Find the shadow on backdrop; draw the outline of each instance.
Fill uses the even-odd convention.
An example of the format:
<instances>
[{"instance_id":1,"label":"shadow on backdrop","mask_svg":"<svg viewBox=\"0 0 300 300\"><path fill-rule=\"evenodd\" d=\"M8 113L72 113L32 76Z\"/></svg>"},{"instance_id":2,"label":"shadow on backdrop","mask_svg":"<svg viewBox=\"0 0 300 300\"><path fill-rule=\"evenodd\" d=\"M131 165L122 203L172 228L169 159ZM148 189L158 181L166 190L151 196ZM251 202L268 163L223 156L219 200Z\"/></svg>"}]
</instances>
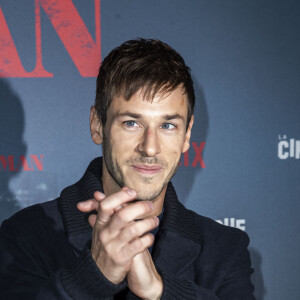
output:
<instances>
[{"instance_id":1,"label":"shadow on backdrop","mask_svg":"<svg viewBox=\"0 0 300 300\"><path fill-rule=\"evenodd\" d=\"M200 142L206 142L207 138L208 129L209 121L206 102L203 90L201 86L195 78L193 78L196 101L195 106L194 117L195 115L194 123L192 131L191 142L196 142L198 147L200 146ZM193 154L194 152L192 144L191 144L189 152L192 155L189 155L189 166L180 166L178 171L172 181L176 190L177 195L179 200L184 204L189 197L190 192L193 188L194 183L197 173L201 173L202 169L199 163L199 161L195 167L191 166L194 159ZM202 152L202 159L204 156L205 146ZM181 158L181 163L183 160Z\"/></svg>"},{"instance_id":2,"label":"shadow on backdrop","mask_svg":"<svg viewBox=\"0 0 300 300\"><path fill-rule=\"evenodd\" d=\"M264 285L262 272L261 269L262 262L262 258L258 251L256 249L250 248L249 249L250 255L253 268L254 268L254 272L251 277L251 280L255 288L254 294L256 298L256 300L263 300L266 294L266 290Z\"/></svg>"},{"instance_id":3,"label":"shadow on backdrop","mask_svg":"<svg viewBox=\"0 0 300 300\"><path fill-rule=\"evenodd\" d=\"M17 166L15 164L19 159L21 155L26 155L27 147L23 139L25 120L24 110L20 99L12 89L6 79L0 78L0 135L1 137L0 152L0 225L3 220L9 217L18 210L20 209L19 205L14 194L9 187L9 183L12 178L18 175L19 171L16 170Z\"/></svg>"}]
</instances>

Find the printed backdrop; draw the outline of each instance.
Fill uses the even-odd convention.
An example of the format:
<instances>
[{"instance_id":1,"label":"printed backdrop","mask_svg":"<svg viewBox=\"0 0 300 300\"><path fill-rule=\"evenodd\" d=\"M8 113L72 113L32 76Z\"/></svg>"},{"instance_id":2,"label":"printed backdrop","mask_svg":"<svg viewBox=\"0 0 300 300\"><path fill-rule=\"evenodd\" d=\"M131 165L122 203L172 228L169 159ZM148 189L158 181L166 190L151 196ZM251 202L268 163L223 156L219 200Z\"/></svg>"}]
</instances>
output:
<instances>
[{"instance_id":1,"label":"printed backdrop","mask_svg":"<svg viewBox=\"0 0 300 300\"><path fill-rule=\"evenodd\" d=\"M125 1L101 0L0 0L0 223L22 207L56 198L64 187L78 180L94 157L101 155L101 147L94 145L90 138L88 116L95 94L95 78L101 59L113 48L126 40L138 37L157 38L168 43L181 53L191 68L196 90L197 102L191 149L182 157L181 166L174 180L181 202L187 207L226 225L244 229L251 237L250 251L255 272L253 278L257 299L282 300L299 299L300 243L299 225L300 133L299 121L300 109L300 35L299 1L287 0L225 0L131 0Z\"/></svg>"}]
</instances>

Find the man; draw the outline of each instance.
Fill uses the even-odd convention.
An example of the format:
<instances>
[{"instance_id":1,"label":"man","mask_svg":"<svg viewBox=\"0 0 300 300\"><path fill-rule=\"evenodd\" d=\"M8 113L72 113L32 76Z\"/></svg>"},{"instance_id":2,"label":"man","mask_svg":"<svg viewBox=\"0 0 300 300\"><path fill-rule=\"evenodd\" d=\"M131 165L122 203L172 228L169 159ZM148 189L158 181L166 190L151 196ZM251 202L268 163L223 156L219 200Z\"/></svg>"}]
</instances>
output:
<instances>
[{"instance_id":1,"label":"man","mask_svg":"<svg viewBox=\"0 0 300 300\"><path fill-rule=\"evenodd\" d=\"M91 135L94 142L103 146L103 157L93 161L79 182L63 190L59 199L25 209L3 223L1 228L0 261L1 274L0 295L3 299L224 299L255 299L252 295L253 289L249 278L252 271L247 246L249 241L246 234L238 230L223 226L187 210L178 202L175 191L170 181L177 169L181 154L188 150L192 127L195 97L189 69L180 55L162 41L140 39L126 42L114 50L104 59L98 75L95 106L91 108L90 121Z\"/></svg>"}]
</instances>

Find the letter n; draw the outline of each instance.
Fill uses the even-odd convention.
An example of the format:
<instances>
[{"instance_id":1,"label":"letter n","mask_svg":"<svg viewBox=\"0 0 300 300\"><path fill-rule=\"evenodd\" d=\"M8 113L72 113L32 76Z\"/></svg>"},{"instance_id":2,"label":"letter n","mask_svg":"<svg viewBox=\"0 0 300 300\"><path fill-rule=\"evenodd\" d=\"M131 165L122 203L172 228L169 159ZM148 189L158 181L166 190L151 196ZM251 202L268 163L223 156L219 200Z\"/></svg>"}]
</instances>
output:
<instances>
[{"instance_id":1,"label":"letter n","mask_svg":"<svg viewBox=\"0 0 300 300\"><path fill-rule=\"evenodd\" d=\"M37 0L41 5L41 6L46 13L61 40L82 77L93 77L97 76L98 71L100 64L101 53L100 34L100 0L95 0L95 42L86 27L83 21L71 0Z\"/></svg>"},{"instance_id":2,"label":"letter n","mask_svg":"<svg viewBox=\"0 0 300 300\"><path fill-rule=\"evenodd\" d=\"M100 30L100 0L95 0L95 25L96 29L95 33L96 37L94 42L83 21L71 0L35 0L35 21L36 43L36 66L33 71L28 72L24 69L2 11L0 6L0 77L53 77L53 74L46 71L43 66L42 61L41 28L40 6L43 8L64 45L80 74L84 77L93 77L97 76L99 66L101 57Z\"/></svg>"},{"instance_id":3,"label":"letter n","mask_svg":"<svg viewBox=\"0 0 300 300\"><path fill-rule=\"evenodd\" d=\"M46 71L42 65L41 42L40 14L39 7L36 1L35 9L36 23L35 21L36 41L36 65L35 69L31 72L27 72L24 68L20 59L19 55L8 27L3 13L0 6L0 77L53 77L53 74Z\"/></svg>"},{"instance_id":4,"label":"letter n","mask_svg":"<svg viewBox=\"0 0 300 300\"><path fill-rule=\"evenodd\" d=\"M43 159L44 155L40 155L40 161L37 155L30 155L31 161L31 165L33 170L33 163L37 168L38 170L42 171L43 169Z\"/></svg>"}]
</instances>

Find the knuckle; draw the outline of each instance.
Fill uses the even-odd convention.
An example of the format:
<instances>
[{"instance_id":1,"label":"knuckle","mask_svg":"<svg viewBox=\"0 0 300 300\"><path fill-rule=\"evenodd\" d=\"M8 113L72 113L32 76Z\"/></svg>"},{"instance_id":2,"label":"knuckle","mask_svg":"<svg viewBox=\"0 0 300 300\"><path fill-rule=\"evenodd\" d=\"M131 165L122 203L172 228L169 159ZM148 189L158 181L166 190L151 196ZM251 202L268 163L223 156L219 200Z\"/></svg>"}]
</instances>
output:
<instances>
[{"instance_id":1,"label":"knuckle","mask_svg":"<svg viewBox=\"0 0 300 300\"><path fill-rule=\"evenodd\" d=\"M144 245L142 240L141 239L137 239L134 244L135 244L134 247L135 248L140 251L141 249L142 251L143 245Z\"/></svg>"},{"instance_id":2,"label":"knuckle","mask_svg":"<svg viewBox=\"0 0 300 300\"><path fill-rule=\"evenodd\" d=\"M99 202L99 210L101 211L105 211L106 210L106 206L104 201L100 201L102 202Z\"/></svg>"},{"instance_id":3,"label":"knuckle","mask_svg":"<svg viewBox=\"0 0 300 300\"><path fill-rule=\"evenodd\" d=\"M124 222L128 221L127 220L126 215L124 212L124 211L121 210L116 213L116 214L119 220L123 221Z\"/></svg>"},{"instance_id":4,"label":"knuckle","mask_svg":"<svg viewBox=\"0 0 300 300\"><path fill-rule=\"evenodd\" d=\"M113 258L113 250L110 244L103 244L102 247L103 245L103 249L104 249L106 254L108 258L112 260Z\"/></svg>"},{"instance_id":5,"label":"knuckle","mask_svg":"<svg viewBox=\"0 0 300 300\"><path fill-rule=\"evenodd\" d=\"M121 258L120 253L116 250L114 246L110 244L108 244L105 246L102 247L104 248L108 259L114 263L116 264L120 263Z\"/></svg>"},{"instance_id":6,"label":"knuckle","mask_svg":"<svg viewBox=\"0 0 300 300\"><path fill-rule=\"evenodd\" d=\"M130 226L128 229L128 233L129 237L133 237L137 235L138 235L138 231L136 227L137 226Z\"/></svg>"},{"instance_id":7,"label":"knuckle","mask_svg":"<svg viewBox=\"0 0 300 300\"><path fill-rule=\"evenodd\" d=\"M100 228L103 224L103 223L99 216L97 216L96 219L96 223L99 227ZM93 218L92 215L88 218Z\"/></svg>"},{"instance_id":8,"label":"knuckle","mask_svg":"<svg viewBox=\"0 0 300 300\"><path fill-rule=\"evenodd\" d=\"M154 242L154 238L155 239L153 234L149 233L148 236L149 241L152 243Z\"/></svg>"},{"instance_id":9,"label":"knuckle","mask_svg":"<svg viewBox=\"0 0 300 300\"><path fill-rule=\"evenodd\" d=\"M152 217L150 220L149 218L149 226L154 227L156 226L156 223Z\"/></svg>"},{"instance_id":10,"label":"knuckle","mask_svg":"<svg viewBox=\"0 0 300 300\"><path fill-rule=\"evenodd\" d=\"M117 253L111 257L111 259L115 265L122 265L123 263L123 258L121 254L119 253Z\"/></svg>"},{"instance_id":11,"label":"knuckle","mask_svg":"<svg viewBox=\"0 0 300 300\"><path fill-rule=\"evenodd\" d=\"M106 240L106 235L105 231L100 231L99 234L99 239L102 243L103 242Z\"/></svg>"},{"instance_id":12,"label":"knuckle","mask_svg":"<svg viewBox=\"0 0 300 300\"><path fill-rule=\"evenodd\" d=\"M147 246L149 246L150 243L154 241L154 235L150 233L147 233L147 234L143 236L144 245Z\"/></svg>"}]
</instances>

